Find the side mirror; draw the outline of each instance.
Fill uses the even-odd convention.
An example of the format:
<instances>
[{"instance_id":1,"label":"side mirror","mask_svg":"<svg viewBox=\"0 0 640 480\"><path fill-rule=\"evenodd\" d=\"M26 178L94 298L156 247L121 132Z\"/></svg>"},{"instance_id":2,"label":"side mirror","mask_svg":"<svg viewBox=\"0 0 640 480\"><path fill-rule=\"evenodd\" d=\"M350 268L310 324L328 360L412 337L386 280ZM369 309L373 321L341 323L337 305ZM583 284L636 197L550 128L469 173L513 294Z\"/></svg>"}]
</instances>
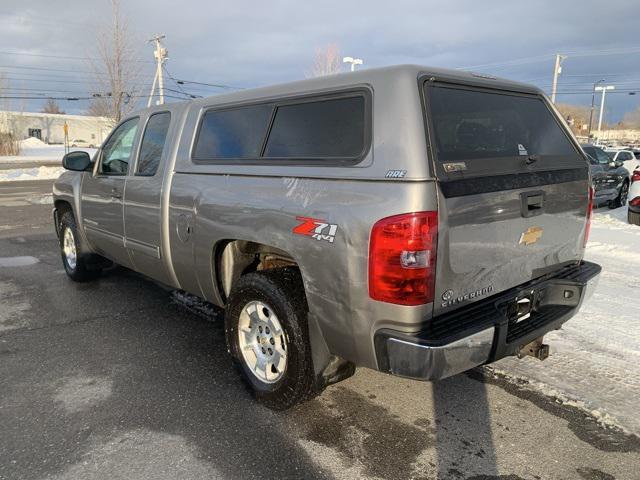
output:
<instances>
[{"instance_id":1,"label":"side mirror","mask_svg":"<svg viewBox=\"0 0 640 480\"><path fill-rule=\"evenodd\" d=\"M91 159L88 153L83 151L73 151L65 154L62 160L62 164L65 169L75 171L87 171L92 164Z\"/></svg>"}]
</instances>

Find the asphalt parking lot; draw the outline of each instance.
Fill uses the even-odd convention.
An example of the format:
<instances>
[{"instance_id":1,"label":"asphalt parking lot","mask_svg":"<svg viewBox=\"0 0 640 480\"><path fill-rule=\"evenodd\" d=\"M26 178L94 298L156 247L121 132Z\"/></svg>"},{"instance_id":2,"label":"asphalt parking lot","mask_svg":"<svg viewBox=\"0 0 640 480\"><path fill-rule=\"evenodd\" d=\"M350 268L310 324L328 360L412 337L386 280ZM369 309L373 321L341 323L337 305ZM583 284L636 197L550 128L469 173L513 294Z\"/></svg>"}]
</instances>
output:
<instances>
[{"instance_id":1,"label":"asphalt parking lot","mask_svg":"<svg viewBox=\"0 0 640 480\"><path fill-rule=\"evenodd\" d=\"M176 299L174 292L130 271L116 267L91 284L76 284L67 279L62 268L47 201L52 182L0 183L0 419L0 479L80 479L312 478L573 479L637 479L640 468L640 439L600 425L583 412L495 377L482 368L433 384L410 381L360 369L353 378L327 389L321 397L285 413L274 413L255 403L234 371L227 356L220 315L205 318L190 311Z\"/></svg>"}]
</instances>

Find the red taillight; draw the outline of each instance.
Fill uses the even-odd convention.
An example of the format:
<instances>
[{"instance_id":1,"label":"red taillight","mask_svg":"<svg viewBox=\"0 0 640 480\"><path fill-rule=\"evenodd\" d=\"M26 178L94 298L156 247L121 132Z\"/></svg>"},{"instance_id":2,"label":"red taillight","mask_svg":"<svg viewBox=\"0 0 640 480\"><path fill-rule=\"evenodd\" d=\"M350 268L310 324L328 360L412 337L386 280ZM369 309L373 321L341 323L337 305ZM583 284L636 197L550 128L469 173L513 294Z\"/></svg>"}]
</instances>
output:
<instances>
[{"instance_id":1,"label":"red taillight","mask_svg":"<svg viewBox=\"0 0 640 480\"><path fill-rule=\"evenodd\" d=\"M438 219L437 212L430 211L398 215L382 219L372 227L369 256L369 293L371 298L385 302L404 305L419 305L432 302L434 294L435 266L435 259L437 244L437 227Z\"/></svg>"},{"instance_id":2,"label":"red taillight","mask_svg":"<svg viewBox=\"0 0 640 480\"><path fill-rule=\"evenodd\" d=\"M587 214L585 231L584 242L583 246L586 246L589 236L590 232L592 215L594 200L594 191L593 187L589 187L588 199Z\"/></svg>"},{"instance_id":3,"label":"red taillight","mask_svg":"<svg viewBox=\"0 0 640 480\"><path fill-rule=\"evenodd\" d=\"M640 206L640 196L638 196L629 201L629 205L636 207Z\"/></svg>"},{"instance_id":4,"label":"red taillight","mask_svg":"<svg viewBox=\"0 0 640 480\"><path fill-rule=\"evenodd\" d=\"M640 181L640 170L636 169L633 173L631 178L631 182Z\"/></svg>"}]
</instances>

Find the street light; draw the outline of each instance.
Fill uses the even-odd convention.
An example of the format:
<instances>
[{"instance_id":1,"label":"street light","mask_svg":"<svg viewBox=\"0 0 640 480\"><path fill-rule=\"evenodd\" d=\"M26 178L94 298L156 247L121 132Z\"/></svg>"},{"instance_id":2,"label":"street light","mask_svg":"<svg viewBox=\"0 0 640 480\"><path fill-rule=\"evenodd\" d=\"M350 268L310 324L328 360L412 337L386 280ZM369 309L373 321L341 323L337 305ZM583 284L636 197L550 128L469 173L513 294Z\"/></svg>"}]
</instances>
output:
<instances>
[{"instance_id":1,"label":"street light","mask_svg":"<svg viewBox=\"0 0 640 480\"><path fill-rule=\"evenodd\" d=\"M595 89L597 91L601 91L602 93L600 110L599 114L598 129L598 143L599 143L601 132L601 128L603 116L604 106L606 91L610 90L614 90L616 88L613 86L596 86Z\"/></svg>"},{"instance_id":2,"label":"street light","mask_svg":"<svg viewBox=\"0 0 640 480\"><path fill-rule=\"evenodd\" d=\"M351 72L355 71L355 65L361 65L363 64L363 60L358 58L354 58L349 56L345 56L347 57L343 57L343 63L350 63L351 67L350 68Z\"/></svg>"},{"instance_id":3,"label":"street light","mask_svg":"<svg viewBox=\"0 0 640 480\"><path fill-rule=\"evenodd\" d=\"M606 80L602 79L594 83L592 93L592 97L590 113L588 129L588 136L589 140L591 138L591 134L593 117L594 109L595 95L596 87L597 87L599 83L604 83L605 81Z\"/></svg>"}]
</instances>

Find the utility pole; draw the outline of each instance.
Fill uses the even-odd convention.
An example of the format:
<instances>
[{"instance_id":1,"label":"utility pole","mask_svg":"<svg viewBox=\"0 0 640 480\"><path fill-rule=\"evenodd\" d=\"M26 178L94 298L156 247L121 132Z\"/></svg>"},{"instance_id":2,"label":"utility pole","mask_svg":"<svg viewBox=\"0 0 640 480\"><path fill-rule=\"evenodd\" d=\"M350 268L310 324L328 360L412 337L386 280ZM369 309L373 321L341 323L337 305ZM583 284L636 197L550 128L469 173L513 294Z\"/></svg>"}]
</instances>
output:
<instances>
[{"instance_id":1,"label":"utility pole","mask_svg":"<svg viewBox=\"0 0 640 480\"><path fill-rule=\"evenodd\" d=\"M594 83L592 93L591 105L590 112L588 128L588 139L592 138L591 137L591 133L593 120L594 109L595 99L596 86L597 87L599 83L604 83L605 79L601 79Z\"/></svg>"},{"instance_id":2,"label":"utility pole","mask_svg":"<svg viewBox=\"0 0 640 480\"><path fill-rule=\"evenodd\" d=\"M159 100L155 103L159 105L164 104L164 84L162 67L168 57L168 50L161 45L161 40L165 38L165 34L163 34L153 36L148 42L154 42L155 44L154 57L156 60L157 65L151 91L148 102L147 107L151 106L152 100L155 94L156 85L158 85L159 95Z\"/></svg>"},{"instance_id":3,"label":"utility pole","mask_svg":"<svg viewBox=\"0 0 640 480\"><path fill-rule=\"evenodd\" d=\"M352 64L350 68L351 72L355 71L355 66L357 65L361 65L363 64L363 60L358 58L355 58L347 56L348 57L343 57L343 63L348 63Z\"/></svg>"},{"instance_id":4,"label":"utility pole","mask_svg":"<svg viewBox=\"0 0 640 480\"><path fill-rule=\"evenodd\" d=\"M613 86L599 86L595 87L595 91L601 91L602 93L601 99L601 103L599 115L598 128L598 144L601 134L601 129L603 117L604 108L606 91L609 90L613 90L616 88Z\"/></svg>"},{"instance_id":5,"label":"utility pole","mask_svg":"<svg viewBox=\"0 0 640 480\"><path fill-rule=\"evenodd\" d=\"M557 88L558 75L561 73L562 69L561 65L563 61L568 57L560 54L556 54L556 57L554 67L553 80L552 82L551 101L554 105L555 104Z\"/></svg>"}]
</instances>

